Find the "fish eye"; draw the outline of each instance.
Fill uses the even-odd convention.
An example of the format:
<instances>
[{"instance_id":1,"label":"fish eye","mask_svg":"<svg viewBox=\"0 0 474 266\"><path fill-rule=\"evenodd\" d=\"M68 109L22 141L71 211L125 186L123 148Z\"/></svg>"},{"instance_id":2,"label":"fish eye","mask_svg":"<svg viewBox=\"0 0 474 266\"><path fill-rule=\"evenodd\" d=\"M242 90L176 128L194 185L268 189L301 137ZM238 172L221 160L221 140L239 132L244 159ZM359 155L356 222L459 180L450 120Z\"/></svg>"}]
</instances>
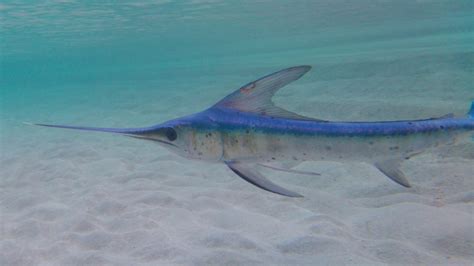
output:
<instances>
[{"instance_id":1,"label":"fish eye","mask_svg":"<svg viewBox=\"0 0 474 266\"><path fill-rule=\"evenodd\" d=\"M172 128L170 127L165 129L165 134L167 138L169 141L173 141L177 139L177 132Z\"/></svg>"}]
</instances>

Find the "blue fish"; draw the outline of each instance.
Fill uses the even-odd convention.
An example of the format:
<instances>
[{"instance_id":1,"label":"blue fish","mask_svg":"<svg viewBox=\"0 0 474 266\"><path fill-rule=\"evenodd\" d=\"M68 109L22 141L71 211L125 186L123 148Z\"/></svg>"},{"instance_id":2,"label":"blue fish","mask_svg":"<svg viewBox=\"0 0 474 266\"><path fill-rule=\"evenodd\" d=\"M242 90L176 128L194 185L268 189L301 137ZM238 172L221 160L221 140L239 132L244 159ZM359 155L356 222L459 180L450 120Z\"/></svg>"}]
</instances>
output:
<instances>
[{"instance_id":1,"label":"blue fish","mask_svg":"<svg viewBox=\"0 0 474 266\"><path fill-rule=\"evenodd\" d=\"M452 144L458 139L472 134L474 130L474 101L466 117L455 118L454 115L418 120L371 122L333 122L303 116L275 106L271 98L280 88L300 78L310 70L311 66L296 66L276 72L249 83L227 96L211 107L201 112L148 127L138 128L106 128L40 124L35 125L50 127L114 133L154 142L186 158L224 163L237 175L255 186L271 192L290 197L302 197L297 193L286 189L270 181L258 171L262 167L293 173L319 175L315 173L294 170L291 168L302 162L326 160L344 162L352 161L370 163L392 180L405 187L411 187L408 179L400 169L400 163L433 147Z\"/></svg>"}]
</instances>

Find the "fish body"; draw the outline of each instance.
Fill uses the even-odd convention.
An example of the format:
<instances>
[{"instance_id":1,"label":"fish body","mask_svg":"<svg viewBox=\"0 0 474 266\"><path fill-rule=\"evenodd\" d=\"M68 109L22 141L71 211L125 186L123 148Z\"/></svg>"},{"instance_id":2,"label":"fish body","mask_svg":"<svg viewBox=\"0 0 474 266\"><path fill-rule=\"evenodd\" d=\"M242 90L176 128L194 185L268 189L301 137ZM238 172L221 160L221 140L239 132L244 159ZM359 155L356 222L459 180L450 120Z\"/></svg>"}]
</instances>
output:
<instances>
[{"instance_id":1,"label":"fish body","mask_svg":"<svg viewBox=\"0 0 474 266\"><path fill-rule=\"evenodd\" d=\"M392 180L406 187L410 185L404 173L399 170L401 162L428 149L443 145L453 144L456 140L474 133L474 102L467 117L456 118L452 115L420 120L367 122L342 122L328 121L302 116L275 106L271 100L276 91L285 85L299 78L310 70L310 66L299 66L279 71L247 84L223 99L207 110L150 127L118 129L37 124L43 126L116 133L155 142L186 158L224 163L235 173L247 181L263 189L286 196L297 197L302 195L276 185L266 178L258 171L258 167L267 167L278 170L296 173L318 174L294 170L290 168L304 161L319 161L323 160L345 162L349 161L370 163Z\"/></svg>"},{"instance_id":2,"label":"fish body","mask_svg":"<svg viewBox=\"0 0 474 266\"><path fill-rule=\"evenodd\" d=\"M321 160L340 161L376 162L382 157L391 158L395 156L405 158L431 148L452 143L457 139L474 130L474 120L466 118L445 118L405 121L379 122L335 122L300 120L270 117L245 113L237 113L231 110L212 109L201 114L202 127L196 127L195 132L204 129L204 133L210 128L207 124L216 124L212 128L217 138L213 141L213 145L222 146L214 148L217 152L215 157L222 161L227 161L231 160L268 162L277 161L317 161ZM207 142L192 141L198 146L197 150L206 149L211 144Z\"/></svg>"}]
</instances>

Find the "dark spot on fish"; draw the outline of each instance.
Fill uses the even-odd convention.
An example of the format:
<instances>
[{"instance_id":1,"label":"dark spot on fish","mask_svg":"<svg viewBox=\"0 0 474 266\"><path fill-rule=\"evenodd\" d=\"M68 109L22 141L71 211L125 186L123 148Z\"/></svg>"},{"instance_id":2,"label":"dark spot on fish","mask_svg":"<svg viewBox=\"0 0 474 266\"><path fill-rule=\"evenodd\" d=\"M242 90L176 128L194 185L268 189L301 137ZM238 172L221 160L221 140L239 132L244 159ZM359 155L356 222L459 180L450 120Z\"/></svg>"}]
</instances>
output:
<instances>
[{"instance_id":1,"label":"dark spot on fish","mask_svg":"<svg viewBox=\"0 0 474 266\"><path fill-rule=\"evenodd\" d=\"M407 156L406 158L405 156L405 160L409 160L411 158Z\"/></svg>"},{"instance_id":2,"label":"dark spot on fish","mask_svg":"<svg viewBox=\"0 0 474 266\"><path fill-rule=\"evenodd\" d=\"M339 156L339 159L342 159L343 157L344 156Z\"/></svg>"},{"instance_id":3,"label":"dark spot on fish","mask_svg":"<svg viewBox=\"0 0 474 266\"><path fill-rule=\"evenodd\" d=\"M400 148L397 146L392 146L394 147L389 147L389 150L397 150Z\"/></svg>"},{"instance_id":4,"label":"dark spot on fish","mask_svg":"<svg viewBox=\"0 0 474 266\"><path fill-rule=\"evenodd\" d=\"M408 122L409 125L413 125L413 122Z\"/></svg>"},{"instance_id":5,"label":"dark spot on fish","mask_svg":"<svg viewBox=\"0 0 474 266\"><path fill-rule=\"evenodd\" d=\"M304 153L302 154L305 156L308 154Z\"/></svg>"},{"instance_id":6,"label":"dark spot on fish","mask_svg":"<svg viewBox=\"0 0 474 266\"><path fill-rule=\"evenodd\" d=\"M276 160L276 158L274 157L272 157L272 160Z\"/></svg>"},{"instance_id":7,"label":"dark spot on fish","mask_svg":"<svg viewBox=\"0 0 474 266\"><path fill-rule=\"evenodd\" d=\"M440 126L441 130L442 129L446 128L444 126Z\"/></svg>"},{"instance_id":8,"label":"dark spot on fish","mask_svg":"<svg viewBox=\"0 0 474 266\"><path fill-rule=\"evenodd\" d=\"M247 134L251 133L250 132L247 128L245 132L247 133L245 134Z\"/></svg>"},{"instance_id":9,"label":"dark spot on fish","mask_svg":"<svg viewBox=\"0 0 474 266\"><path fill-rule=\"evenodd\" d=\"M373 141L369 141L370 146L371 145L374 145L374 142Z\"/></svg>"},{"instance_id":10,"label":"dark spot on fish","mask_svg":"<svg viewBox=\"0 0 474 266\"><path fill-rule=\"evenodd\" d=\"M201 156L204 154L202 152L198 152L198 155Z\"/></svg>"},{"instance_id":11,"label":"dark spot on fish","mask_svg":"<svg viewBox=\"0 0 474 266\"><path fill-rule=\"evenodd\" d=\"M325 160L325 156L324 158L322 155L321 160Z\"/></svg>"},{"instance_id":12,"label":"dark spot on fish","mask_svg":"<svg viewBox=\"0 0 474 266\"><path fill-rule=\"evenodd\" d=\"M328 151L332 150L331 146L325 146L325 149Z\"/></svg>"},{"instance_id":13,"label":"dark spot on fish","mask_svg":"<svg viewBox=\"0 0 474 266\"><path fill-rule=\"evenodd\" d=\"M291 158L296 161L298 160L298 158L294 156Z\"/></svg>"}]
</instances>

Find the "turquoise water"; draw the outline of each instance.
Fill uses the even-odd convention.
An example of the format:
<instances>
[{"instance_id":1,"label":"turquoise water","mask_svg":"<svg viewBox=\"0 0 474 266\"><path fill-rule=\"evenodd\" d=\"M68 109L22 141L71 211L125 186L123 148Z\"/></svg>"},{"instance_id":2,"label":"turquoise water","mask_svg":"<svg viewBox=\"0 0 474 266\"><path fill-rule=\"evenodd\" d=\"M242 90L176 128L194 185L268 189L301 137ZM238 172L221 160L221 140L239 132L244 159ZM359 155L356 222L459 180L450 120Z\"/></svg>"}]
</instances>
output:
<instances>
[{"instance_id":1,"label":"turquoise water","mask_svg":"<svg viewBox=\"0 0 474 266\"><path fill-rule=\"evenodd\" d=\"M294 65L313 65L313 70L297 82L280 91L273 100L281 106L304 115L333 120L385 120L427 118L452 113L464 116L474 98L474 2L470 0L444 1L421 0L417 1L302 1L230 1L210 0L88 1L58 0L54 1L3 1L0 5L0 111L2 203L6 216L2 231L8 240L3 249L5 262L23 264L40 261L52 263L133 263L137 257L146 262L156 262L148 252L147 245L155 247L152 251L171 263L273 262L304 263L314 262L312 248L320 245L352 259L339 261L334 254L319 254L321 261L332 263L416 263L456 257L463 263L474 257L471 251L462 248L472 242L472 227L459 225L460 233L453 236L446 233L454 248L450 251L413 240L408 244L421 247L416 254L403 261L408 249L384 255L374 251L379 242L370 242L372 235L358 231L356 225L349 224L347 229L354 237L370 241L368 250L339 249L328 242L292 241L292 228L303 225L308 227L307 212L323 213L336 219L352 219L354 213L344 203L340 214L319 206L322 197L318 188L358 203L352 208L371 207L362 198L403 192L387 190L382 176L375 178L367 167L355 173L342 166L319 165L334 182L330 183L301 179L292 185L312 189L305 195L316 195L312 202L300 204L274 198L248 187L223 168L187 161L148 144L121 138L31 127L21 123L32 122L115 127L147 126L205 109L242 85L261 76ZM198 213L184 214L167 206L167 217L157 228L167 228L167 239L180 239L163 246L150 244L145 236L134 245L144 249L129 256L124 255L127 243L116 249L110 248L124 215L150 210L132 200L131 192L151 186L159 191L165 185L171 192L167 197L141 202L147 206L164 203L189 206L201 195L226 198L229 194L216 192L224 187L243 191L243 196L229 196L230 206L221 206L219 200L209 203L209 210L194 206ZM422 202L437 202L436 195L467 193L473 190L472 172L473 142L429 154L437 158L451 158L452 165L439 165L426 158L423 170L434 175L443 171L457 174L454 184L441 189L435 187L445 181L430 181L418 167L409 167L416 183L425 185ZM211 233L207 226L188 229L170 218L192 220L205 209L212 219L195 221L247 236L254 244L228 237L204 243L188 238L197 231ZM277 218L278 222L263 219L268 227L254 227L232 216L217 211L230 208L242 218L255 210ZM212 253L215 244L228 245L228 250L253 250L244 260L234 253ZM371 182L344 186L337 176L352 175L354 180L367 178ZM288 213L278 215L270 211L273 200ZM190 248L196 250L187 262L179 255ZM80 225L86 231L76 231L74 221L93 216ZM271 207L259 208L249 198L253 197ZM289 234L271 238L272 231L281 231ZM365 188L374 180L380 180L379 187ZM385 236L401 242L411 237ZM97 236L98 228L108 228L108 233ZM460 229L471 230L466 241ZM60 255L54 250L66 246L66 252ZM109 221L116 222L114 229L106 226ZM24 247L22 253L13 251L20 246ZM394 243L385 243L392 252ZM74 217L63 222L62 216ZM260 219L256 214L247 219ZM346 239L353 246L356 240ZM82 234L92 234L84 240Z\"/></svg>"},{"instance_id":2,"label":"turquoise water","mask_svg":"<svg viewBox=\"0 0 474 266\"><path fill-rule=\"evenodd\" d=\"M118 4L108 2L99 4L94 1L50 1L34 4L24 1L1 4L2 107L6 119L46 120L52 113L34 111L40 105L46 105L56 112L60 108L77 106L80 99L85 100L83 108L95 108L107 112L107 106L127 91L133 91L135 102L152 98L155 106L164 105L160 98L175 94L183 95L177 102L180 107L194 105L196 110L207 106L247 81L281 68L302 64L312 64L315 70L302 82L316 82L309 93L323 97L339 97L345 103L350 102L344 94L363 99L390 101L382 94L404 96L404 101L425 105L440 103L440 109L453 109L460 112L467 107L472 82L473 54L473 1L363 1L355 3L340 1L158 1L131 2ZM314 107L320 102L304 101L285 92L281 92L292 100L290 108L305 105L313 107L309 112L331 117L331 113ZM453 101L449 108L439 96L448 97ZM25 110L33 110L34 115L20 116ZM135 118L120 119L125 125ZM79 116L63 110L65 116ZM415 116L419 114L406 112L403 116ZM443 94L432 97L438 90ZM377 118L393 118L398 115Z\"/></svg>"}]
</instances>

